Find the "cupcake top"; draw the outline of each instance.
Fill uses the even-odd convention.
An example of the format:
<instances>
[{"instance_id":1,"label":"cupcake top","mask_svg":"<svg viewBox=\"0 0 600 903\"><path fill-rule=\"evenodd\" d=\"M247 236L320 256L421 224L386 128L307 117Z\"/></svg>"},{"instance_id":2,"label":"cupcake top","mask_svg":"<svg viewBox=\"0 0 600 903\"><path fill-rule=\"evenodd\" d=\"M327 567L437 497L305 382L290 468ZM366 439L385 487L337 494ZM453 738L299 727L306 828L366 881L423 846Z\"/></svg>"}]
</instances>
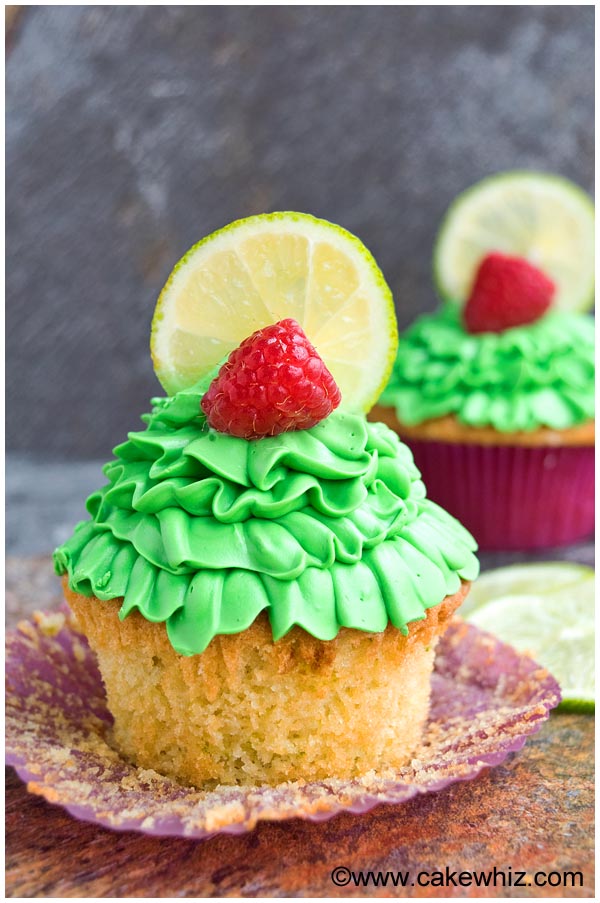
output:
<instances>
[{"instance_id":1,"label":"cupcake top","mask_svg":"<svg viewBox=\"0 0 600 903\"><path fill-rule=\"evenodd\" d=\"M394 367L379 401L395 409L398 419L408 427L448 415L469 428L491 428L499 433L532 432L541 428L563 430L589 423L594 417L594 323L584 313L594 302L594 208L591 199L578 186L560 177L535 171L513 171L491 175L467 189L451 204L441 224L434 248L434 278L443 304L435 313L421 316L401 335Z\"/></svg>"},{"instance_id":2,"label":"cupcake top","mask_svg":"<svg viewBox=\"0 0 600 903\"><path fill-rule=\"evenodd\" d=\"M407 447L384 425L367 423L364 416L335 411L314 427L251 440L216 431L209 426L200 406L209 381L205 380L168 398L154 399L152 413L145 416L146 430L131 433L103 470L109 483L86 501L90 519L78 525L72 537L54 553L56 572L67 575L71 590L103 600L122 598L121 619L136 609L152 622L165 622L169 641L181 655L201 653L215 635L242 632L266 609L276 641L296 624L323 641L334 638L341 626L374 632L382 631L389 622L406 633L408 624L478 573L474 539L456 520L425 497L425 489Z\"/></svg>"},{"instance_id":3,"label":"cupcake top","mask_svg":"<svg viewBox=\"0 0 600 903\"><path fill-rule=\"evenodd\" d=\"M407 425L415 425L430 419L450 414L469 427L491 426L500 432L531 431L541 427L565 429L594 418L594 320L587 315L550 310L535 321L499 331L470 332L465 328L463 314L459 305L448 302L434 313L421 316L401 335L395 364L389 383L381 397L381 403L395 408L398 418Z\"/></svg>"},{"instance_id":4,"label":"cupcake top","mask_svg":"<svg viewBox=\"0 0 600 903\"><path fill-rule=\"evenodd\" d=\"M164 622L171 645L182 655L200 654L217 634L241 633L265 610L276 641L296 625L321 640L333 640L341 627L380 633L390 623L401 631L478 574L474 540L459 523L429 500L408 448L385 425L366 423L365 412L388 379L398 338L391 295L371 255L356 238L329 223L302 214L282 213L240 220L195 245L176 266L159 299L153 321L151 347L156 372L170 396L155 399L144 430L130 433L104 471L109 483L86 501L90 516L54 554L55 567L75 592L103 600L121 599L120 618L137 611L150 622ZM318 339L321 356L302 328Z\"/></svg>"}]
</instances>

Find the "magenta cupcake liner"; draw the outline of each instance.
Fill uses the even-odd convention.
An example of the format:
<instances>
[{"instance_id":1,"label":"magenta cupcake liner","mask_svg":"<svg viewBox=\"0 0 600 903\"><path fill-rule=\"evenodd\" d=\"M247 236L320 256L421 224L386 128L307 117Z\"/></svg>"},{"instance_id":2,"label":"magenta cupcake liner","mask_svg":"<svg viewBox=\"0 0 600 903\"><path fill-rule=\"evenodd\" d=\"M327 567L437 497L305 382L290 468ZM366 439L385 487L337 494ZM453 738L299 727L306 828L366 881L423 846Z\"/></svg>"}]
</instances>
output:
<instances>
[{"instance_id":1,"label":"magenta cupcake liner","mask_svg":"<svg viewBox=\"0 0 600 903\"><path fill-rule=\"evenodd\" d=\"M475 778L484 767L499 764L542 726L561 699L557 681L534 661L473 626L455 619L439 643L432 683L431 708L423 739L409 766L381 774L372 772L357 780L329 780L254 787L218 787L210 791L183 785L148 769L138 768L122 758L112 744L110 715L95 658L83 636L77 630L67 610L47 614L39 613L7 634L6 762L14 766L29 790L62 807L77 818L117 830L133 830L152 835L203 839L219 832L238 834L252 829L259 821L298 818L321 822L343 811L361 814L382 803L402 803L421 794L438 791L452 783Z\"/></svg>"},{"instance_id":2,"label":"magenta cupcake liner","mask_svg":"<svg viewBox=\"0 0 600 903\"><path fill-rule=\"evenodd\" d=\"M482 550L521 550L545 548L573 543L588 537L594 530L594 448L570 446L557 447L495 446L451 443L410 439L404 440L411 449L426 486L428 497L450 512L473 534Z\"/></svg>"}]
</instances>

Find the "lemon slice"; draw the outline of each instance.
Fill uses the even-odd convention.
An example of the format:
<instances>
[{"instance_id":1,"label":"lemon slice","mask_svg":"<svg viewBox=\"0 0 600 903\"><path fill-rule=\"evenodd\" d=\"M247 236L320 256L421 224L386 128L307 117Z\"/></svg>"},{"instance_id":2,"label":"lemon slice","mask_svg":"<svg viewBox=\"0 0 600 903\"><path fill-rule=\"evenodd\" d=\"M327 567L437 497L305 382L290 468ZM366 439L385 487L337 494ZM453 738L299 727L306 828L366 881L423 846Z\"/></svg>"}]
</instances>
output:
<instances>
[{"instance_id":1,"label":"lemon slice","mask_svg":"<svg viewBox=\"0 0 600 903\"><path fill-rule=\"evenodd\" d=\"M594 295L594 205L589 196L575 184L561 177L538 172L515 171L498 174L483 180L461 194L450 207L441 225L434 251L434 277L439 293L443 298L464 303L469 295L477 268L486 254L495 251L524 257L539 268L555 282L557 289L552 303L557 309L582 312L592 307Z\"/></svg>"},{"instance_id":2,"label":"lemon slice","mask_svg":"<svg viewBox=\"0 0 600 903\"><path fill-rule=\"evenodd\" d=\"M159 298L152 323L151 350L157 377L170 395L195 383L254 331L290 316L298 321L332 373L342 393L342 407L353 412L366 412L374 404L387 382L397 349L397 329L392 295L372 255L356 237L340 227L303 213L280 212L241 219L205 238L189 250L173 270Z\"/></svg>"},{"instance_id":3,"label":"lemon slice","mask_svg":"<svg viewBox=\"0 0 600 903\"><path fill-rule=\"evenodd\" d=\"M520 651L529 653L555 676L561 687L563 698L562 708L591 712L595 704L594 659L594 570L582 565L560 562L550 562L503 567L483 574L473 586L468 602L460 611L464 618L479 627L494 634Z\"/></svg>"}]
</instances>

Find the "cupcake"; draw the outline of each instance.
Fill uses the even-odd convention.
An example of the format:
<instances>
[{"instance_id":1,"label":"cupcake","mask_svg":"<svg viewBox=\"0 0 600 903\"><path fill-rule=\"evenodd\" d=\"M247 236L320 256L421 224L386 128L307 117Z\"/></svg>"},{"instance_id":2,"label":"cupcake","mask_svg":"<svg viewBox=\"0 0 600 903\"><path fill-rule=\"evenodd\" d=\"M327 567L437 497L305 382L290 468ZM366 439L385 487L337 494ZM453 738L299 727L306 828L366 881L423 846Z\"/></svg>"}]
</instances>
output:
<instances>
[{"instance_id":1,"label":"cupcake","mask_svg":"<svg viewBox=\"0 0 600 903\"><path fill-rule=\"evenodd\" d=\"M455 299L446 298L436 312L419 317L401 336L391 377L370 417L387 423L410 447L432 498L454 515L471 531L482 549L535 549L575 542L592 534L594 523L594 322L588 315L569 308L583 306L580 283L572 287L566 265L576 249L565 242L563 257L555 237L543 269L521 256L491 250L465 260L465 267L475 266L471 279L461 282L448 278ZM530 174L519 174L488 180L475 187L447 218L437 253L438 282L462 239L472 249L473 241L460 232L465 217L472 225L473 209L481 195L488 214L487 231L479 244L494 243L488 212L508 185L519 189L512 222L521 223L520 239L523 243L528 211L526 190L532 181L542 193L557 189L580 202L589 215L589 204L561 180ZM549 229L574 228L561 199ZM589 260L583 251L578 261L582 272L589 268ZM579 230L586 238L594 220L586 219ZM470 286L464 299L457 297L466 284Z\"/></svg>"},{"instance_id":2,"label":"cupcake","mask_svg":"<svg viewBox=\"0 0 600 903\"><path fill-rule=\"evenodd\" d=\"M478 571L473 538L459 523L429 499L409 450L386 425L372 423L343 403L344 392L297 322L289 317L256 330L220 364L189 385L154 401L143 430L130 433L103 470L109 483L87 500L89 517L55 553L55 568L63 578L66 599L97 657L114 721L114 744L126 759L193 786L280 784L284 781L355 777L404 765L417 747L427 717L435 646ZM192 252L181 265L199 270L220 245ZM294 231L294 223L284 216L270 226L276 238ZM277 241L272 267L290 267ZM163 369L179 380L184 369L162 359ZM348 266L356 264L358 241L347 245ZM185 355L186 374L207 367ZM174 328L163 306L157 328ZM381 303L380 273L370 304ZM317 239L330 225L312 220Z\"/></svg>"}]
</instances>

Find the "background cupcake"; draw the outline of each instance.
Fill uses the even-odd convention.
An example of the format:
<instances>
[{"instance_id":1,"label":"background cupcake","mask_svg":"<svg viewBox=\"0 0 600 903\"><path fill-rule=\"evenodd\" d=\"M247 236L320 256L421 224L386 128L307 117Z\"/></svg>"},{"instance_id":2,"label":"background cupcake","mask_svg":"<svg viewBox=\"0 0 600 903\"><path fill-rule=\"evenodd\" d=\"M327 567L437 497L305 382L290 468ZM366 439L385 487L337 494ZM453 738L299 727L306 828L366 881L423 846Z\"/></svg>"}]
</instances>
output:
<instances>
[{"instance_id":1,"label":"background cupcake","mask_svg":"<svg viewBox=\"0 0 600 903\"><path fill-rule=\"evenodd\" d=\"M496 176L479 183L454 202L443 224L435 251L435 273L443 304L435 313L421 317L401 336L393 374L371 417L386 421L410 446L432 497L453 513L473 532L481 547L493 549L534 548L570 543L588 536L594 525L594 323L583 311L592 302L594 267L594 213L590 198L568 181L544 174L519 172Z\"/></svg>"}]
</instances>

